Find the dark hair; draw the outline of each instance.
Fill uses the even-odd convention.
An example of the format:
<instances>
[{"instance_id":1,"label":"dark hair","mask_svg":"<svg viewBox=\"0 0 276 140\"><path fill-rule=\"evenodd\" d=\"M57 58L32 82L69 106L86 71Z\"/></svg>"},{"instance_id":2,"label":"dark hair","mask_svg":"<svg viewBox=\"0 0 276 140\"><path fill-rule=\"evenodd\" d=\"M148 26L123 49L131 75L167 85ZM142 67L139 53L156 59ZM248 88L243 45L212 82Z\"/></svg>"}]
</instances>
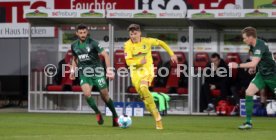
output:
<instances>
[{"instance_id":1,"label":"dark hair","mask_svg":"<svg viewBox=\"0 0 276 140\"><path fill-rule=\"evenodd\" d=\"M276 52L274 52L273 55L276 55Z\"/></svg>"},{"instance_id":2,"label":"dark hair","mask_svg":"<svg viewBox=\"0 0 276 140\"><path fill-rule=\"evenodd\" d=\"M141 29L140 30L140 25L136 24L133 24L129 25L130 26L126 29L129 31L140 31Z\"/></svg>"},{"instance_id":3,"label":"dark hair","mask_svg":"<svg viewBox=\"0 0 276 140\"><path fill-rule=\"evenodd\" d=\"M242 30L242 34L246 34L246 36L249 36L247 37L251 36L255 38L257 37L257 33L255 28L253 27L249 27L251 26L247 27Z\"/></svg>"},{"instance_id":4,"label":"dark hair","mask_svg":"<svg viewBox=\"0 0 276 140\"><path fill-rule=\"evenodd\" d=\"M87 26L84 24L80 24L78 25L77 26L76 31L80 30L87 29Z\"/></svg>"},{"instance_id":5,"label":"dark hair","mask_svg":"<svg viewBox=\"0 0 276 140\"><path fill-rule=\"evenodd\" d=\"M217 53L213 53L211 56L211 58L216 58L221 59L219 54Z\"/></svg>"}]
</instances>

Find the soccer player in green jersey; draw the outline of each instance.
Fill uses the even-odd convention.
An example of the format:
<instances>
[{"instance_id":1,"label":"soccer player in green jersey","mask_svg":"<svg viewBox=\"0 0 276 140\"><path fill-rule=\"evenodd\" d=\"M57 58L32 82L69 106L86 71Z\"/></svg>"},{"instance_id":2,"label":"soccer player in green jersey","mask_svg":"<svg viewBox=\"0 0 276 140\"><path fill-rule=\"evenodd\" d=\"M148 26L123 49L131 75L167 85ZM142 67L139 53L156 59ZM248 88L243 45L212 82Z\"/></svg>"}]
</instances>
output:
<instances>
[{"instance_id":1,"label":"soccer player in green jersey","mask_svg":"<svg viewBox=\"0 0 276 140\"><path fill-rule=\"evenodd\" d=\"M76 66L79 72L80 82L81 87L87 102L90 107L94 110L96 114L96 118L99 125L102 125L104 122L102 115L95 103L95 102L91 95L91 91L93 86L95 86L99 89L101 97L107 106L113 114L113 126L116 127L118 126L118 116L115 109L113 102L109 96L108 91L106 80L106 76L109 80L114 80L114 75L110 67L110 61L109 56L106 51L102 48L98 42L88 37L88 30L86 26L82 24L77 26L76 35L80 38L72 43L71 48L73 55L73 62L72 60L70 79L73 80L75 79L76 70ZM106 70L107 72L105 77L104 69L99 58L99 53L104 57L107 69Z\"/></svg>"},{"instance_id":2,"label":"soccer player in green jersey","mask_svg":"<svg viewBox=\"0 0 276 140\"><path fill-rule=\"evenodd\" d=\"M270 52L266 42L257 38L257 33L255 28L251 27L247 27L242 30L242 34L243 40L246 44L250 46L253 52L253 57L251 61L251 62L239 64L235 63L229 63L229 67L232 68L250 68L249 72L253 70L257 67L258 68L258 72L257 72L255 77L251 82L249 86L246 91L246 122L238 128L243 130L246 129L251 129L252 127L252 123L251 119L253 107L253 97L258 91L262 90L266 86L275 93L276 93L276 65L271 52Z\"/></svg>"}]
</instances>

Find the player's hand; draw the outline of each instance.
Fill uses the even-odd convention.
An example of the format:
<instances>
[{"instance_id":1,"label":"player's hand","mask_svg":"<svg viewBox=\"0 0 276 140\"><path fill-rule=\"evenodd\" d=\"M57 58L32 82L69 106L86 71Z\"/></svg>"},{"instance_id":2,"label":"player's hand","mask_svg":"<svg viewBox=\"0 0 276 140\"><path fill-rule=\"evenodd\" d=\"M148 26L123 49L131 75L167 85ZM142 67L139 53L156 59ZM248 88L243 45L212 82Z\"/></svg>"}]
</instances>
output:
<instances>
[{"instance_id":1,"label":"player's hand","mask_svg":"<svg viewBox=\"0 0 276 140\"><path fill-rule=\"evenodd\" d=\"M75 73L70 73L70 77L69 75L70 80L75 80L76 78L75 77Z\"/></svg>"},{"instance_id":2,"label":"player's hand","mask_svg":"<svg viewBox=\"0 0 276 140\"><path fill-rule=\"evenodd\" d=\"M114 80L115 75L111 68L107 68L106 73L106 77L110 80Z\"/></svg>"},{"instance_id":3,"label":"player's hand","mask_svg":"<svg viewBox=\"0 0 276 140\"><path fill-rule=\"evenodd\" d=\"M249 68L248 72L251 76L252 75L256 73L256 68Z\"/></svg>"},{"instance_id":4,"label":"player's hand","mask_svg":"<svg viewBox=\"0 0 276 140\"><path fill-rule=\"evenodd\" d=\"M216 86L211 84L210 86L210 90L212 90L216 89Z\"/></svg>"},{"instance_id":5,"label":"player's hand","mask_svg":"<svg viewBox=\"0 0 276 140\"><path fill-rule=\"evenodd\" d=\"M145 57L141 60L140 64L141 62L142 65L147 63L147 61Z\"/></svg>"},{"instance_id":6,"label":"player's hand","mask_svg":"<svg viewBox=\"0 0 276 140\"><path fill-rule=\"evenodd\" d=\"M178 63L178 59L176 55L172 55L174 56L171 56L171 60L172 62L177 64Z\"/></svg>"},{"instance_id":7,"label":"player's hand","mask_svg":"<svg viewBox=\"0 0 276 140\"><path fill-rule=\"evenodd\" d=\"M234 69L238 68L238 63L234 62L230 62L228 65L230 69Z\"/></svg>"}]
</instances>

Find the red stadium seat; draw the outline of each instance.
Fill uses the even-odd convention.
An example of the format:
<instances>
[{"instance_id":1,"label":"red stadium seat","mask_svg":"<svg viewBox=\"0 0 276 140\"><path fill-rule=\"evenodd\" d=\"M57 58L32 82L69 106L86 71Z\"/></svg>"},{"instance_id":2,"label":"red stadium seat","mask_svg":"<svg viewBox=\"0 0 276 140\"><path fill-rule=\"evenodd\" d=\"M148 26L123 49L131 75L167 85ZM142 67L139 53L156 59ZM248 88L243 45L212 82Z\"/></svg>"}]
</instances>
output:
<instances>
[{"instance_id":1,"label":"red stadium seat","mask_svg":"<svg viewBox=\"0 0 276 140\"><path fill-rule=\"evenodd\" d=\"M209 61L209 57L208 53L200 52L202 53L196 53L195 58L194 64L195 70L198 70L198 68L205 68Z\"/></svg>"},{"instance_id":2,"label":"red stadium seat","mask_svg":"<svg viewBox=\"0 0 276 140\"><path fill-rule=\"evenodd\" d=\"M170 62L170 71L166 85L166 87L156 87L152 89L156 92L162 92L167 93L169 92L169 88L178 88L179 86L179 80L180 76L178 75L177 74L177 64L175 63ZM186 62L186 58L184 53L182 52L175 52L176 57L177 55L178 60L178 64L184 64Z\"/></svg>"},{"instance_id":3,"label":"red stadium seat","mask_svg":"<svg viewBox=\"0 0 276 140\"><path fill-rule=\"evenodd\" d=\"M72 86L73 82L74 81L70 80L70 73L65 73L61 80L61 84L59 85L47 85L46 88L47 91L63 91L64 89L65 84L67 86ZM70 49L66 54L64 60L65 60L65 64L71 64L72 59L73 57L72 58L72 53ZM65 71L70 71L70 67L65 67Z\"/></svg>"},{"instance_id":4,"label":"red stadium seat","mask_svg":"<svg viewBox=\"0 0 276 140\"><path fill-rule=\"evenodd\" d=\"M127 67L125 59L124 50L116 50L114 53L114 66L116 70L122 67Z\"/></svg>"},{"instance_id":5,"label":"red stadium seat","mask_svg":"<svg viewBox=\"0 0 276 140\"><path fill-rule=\"evenodd\" d=\"M240 55L237 53L229 53L226 55L225 62L227 63L232 62L241 63Z\"/></svg>"},{"instance_id":6,"label":"red stadium seat","mask_svg":"<svg viewBox=\"0 0 276 140\"><path fill-rule=\"evenodd\" d=\"M178 94L188 94L188 88L186 88L180 87L182 88L178 88L177 91Z\"/></svg>"},{"instance_id":7,"label":"red stadium seat","mask_svg":"<svg viewBox=\"0 0 276 140\"><path fill-rule=\"evenodd\" d=\"M240 55L237 53L228 53L226 56L225 61L226 63L235 62L239 64L241 63ZM237 77L238 71L237 69L236 69L232 69L232 79L234 82Z\"/></svg>"},{"instance_id":8,"label":"red stadium seat","mask_svg":"<svg viewBox=\"0 0 276 140\"><path fill-rule=\"evenodd\" d=\"M81 86L77 85L73 86L72 87L72 91L77 92L82 92Z\"/></svg>"}]
</instances>

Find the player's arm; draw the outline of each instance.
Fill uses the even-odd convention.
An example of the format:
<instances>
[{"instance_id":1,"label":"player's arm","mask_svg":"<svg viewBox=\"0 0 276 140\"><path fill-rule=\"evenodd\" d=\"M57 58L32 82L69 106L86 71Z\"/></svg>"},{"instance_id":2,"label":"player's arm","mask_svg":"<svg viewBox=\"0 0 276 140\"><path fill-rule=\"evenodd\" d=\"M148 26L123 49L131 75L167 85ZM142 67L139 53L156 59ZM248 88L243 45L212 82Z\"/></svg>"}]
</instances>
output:
<instances>
[{"instance_id":1,"label":"player's arm","mask_svg":"<svg viewBox=\"0 0 276 140\"><path fill-rule=\"evenodd\" d=\"M157 39L151 38L150 41L151 39L152 46L159 46L163 48L170 56L173 63L178 63L177 56L173 54L175 53L171 50L171 49L164 41Z\"/></svg>"},{"instance_id":2,"label":"player's arm","mask_svg":"<svg viewBox=\"0 0 276 140\"><path fill-rule=\"evenodd\" d=\"M251 62L243 63L242 63L238 66L241 68L255 68L258 64L260 62L261 58L257 57L253 57Z\"/></svg>"},{"instance_id":3,"label":"player's arm","mask_svg":"<svg viewBox=\"0 0 276 140\"><path fill-rule=\"evenodd\" d=\"M126 44L124 47L124 52L126 63L128 66L138 66L144 64L144 62L142 62L142 61L138 59L134 59L132 55L132 53L128 46Z\"/></svg>"},{"instance_id":4,"label":"player's arm","mask_svg":"<svg viewBox=\"0 0 276 140\"><path fill-rule=\"evenodd\" d=\"M252 60L250 62L244 63L239 64L231 62L230 64L229 62L229 67L232 68L253 68L257 67L257 66L260 61L262 57L262 54L265 52L261 49L256 49L254 52L254 54Z\"/></svg>"},{"instance_id":5,"label":"player's arm","mask_svg":"<svg viewBox=\"0 0 276 140\"><path fill-rule=\"evenodd\" d=\"M108 54L102 46L97 42L93 45L95 45L95 47L99 54L103 56L105 61L106 67L106 77L110 79L111 80L115 79L114 78L114 74L110 65L110 58Z\"/></svg>"},{"instance_id":6,"label":"player's arm","mask_svg":"<svg viewBox=\"0 0 276 140\"><path fill-rule=\"evenodd\" d=\"M77 67L77 60L75 56L73 56L70 68L70 78L71 80L75 80L75 74Z\"/></svg>"},{"instance_id":7,"label":"player's arm","mask_svg":"<svg viewBox=\"0 0 276 140\"><path fill-rule=\"evenodd\" d=\"M107 71L106 76L111 80L115 79L114 78L114 74L111 67L110 62L110 58L108 54L104 49L100 54L104 57L105 62L106 66L107 70L106 68Z\"/></svg>"}]
</instances>

